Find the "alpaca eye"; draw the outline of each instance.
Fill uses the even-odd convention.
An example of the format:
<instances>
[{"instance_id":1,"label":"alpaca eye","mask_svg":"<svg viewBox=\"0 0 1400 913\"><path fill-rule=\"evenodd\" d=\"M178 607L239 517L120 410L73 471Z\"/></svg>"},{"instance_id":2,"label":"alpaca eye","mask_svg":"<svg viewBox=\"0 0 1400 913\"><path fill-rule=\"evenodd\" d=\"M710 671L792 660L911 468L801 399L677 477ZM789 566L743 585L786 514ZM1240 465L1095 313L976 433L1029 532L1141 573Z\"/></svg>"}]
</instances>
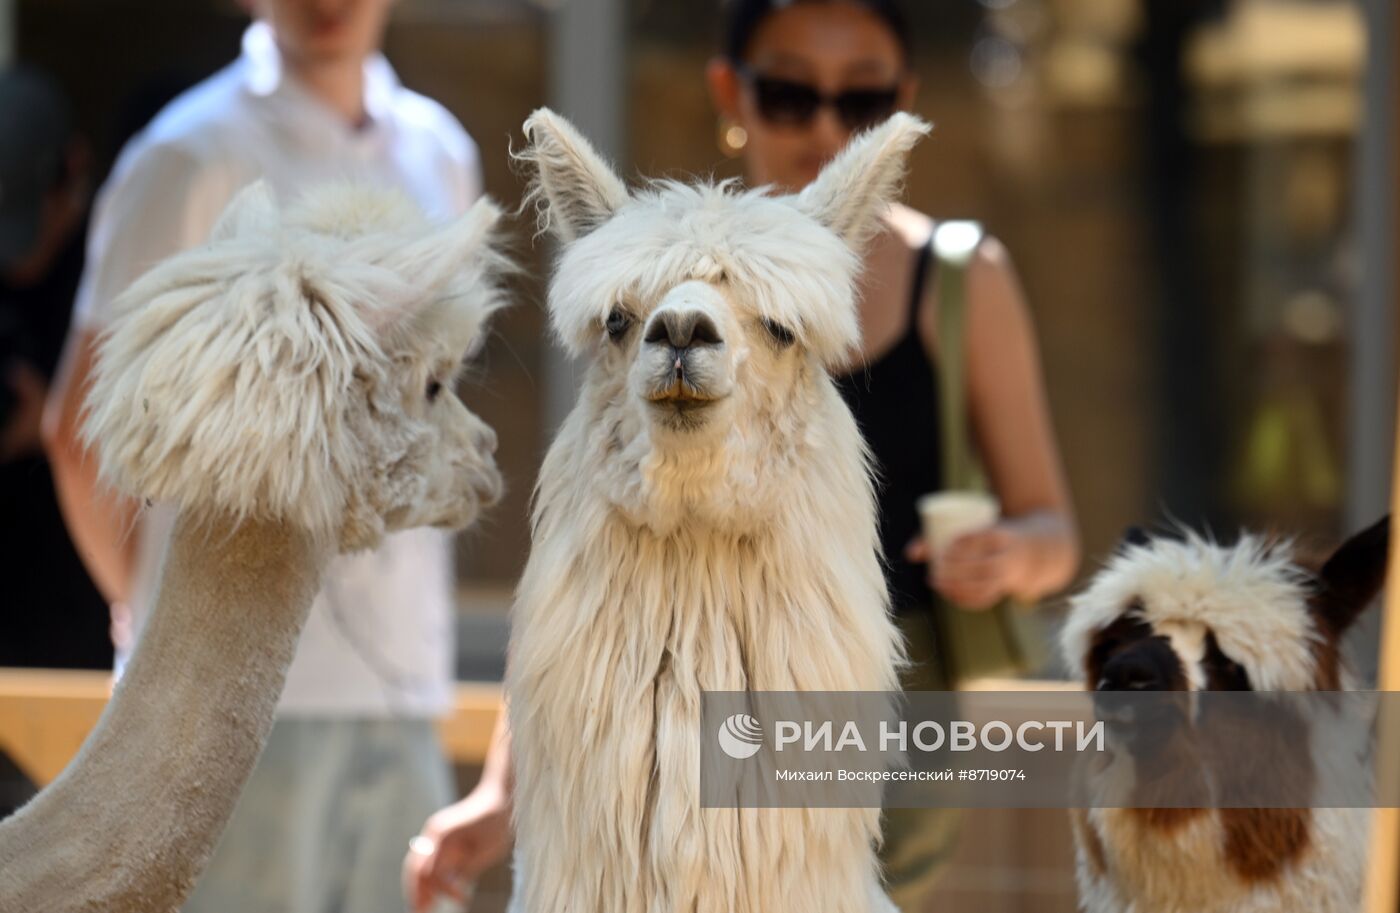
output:
<instances>
[{"instance_id":1,"label":"alpaca eye","mask_svg":"<svg viewBox=\"0 0 1400 913\"><path fill-rule=\"evenodd\" d=\"M626 333L632 322L631 316L619 308L614 308L607 317L605 324L605 328L610 339L616 341Z\"/></svg>"},{"instance_id":2,"label":"alpaca eye","mask_svg":"<svg viewBox=\"0 0 1400 913\"><path fill-rule=\"evenodd\" d=\"M792 345L796 338L792 330L782 324L765 317L762 321L763 326L780 348L785 348Z\"/></svg>"},{"instance_id":3,"label":"alpaca eye","mask_svg":"<svg viewBox=\"0 0 1400 913\"><path fill-rule=\"evenodd\" d=\"M434 402L442 391L442 384L436 380L429 380L426 390L426 396L429 402Z\"/></svg>"}]
</instances>

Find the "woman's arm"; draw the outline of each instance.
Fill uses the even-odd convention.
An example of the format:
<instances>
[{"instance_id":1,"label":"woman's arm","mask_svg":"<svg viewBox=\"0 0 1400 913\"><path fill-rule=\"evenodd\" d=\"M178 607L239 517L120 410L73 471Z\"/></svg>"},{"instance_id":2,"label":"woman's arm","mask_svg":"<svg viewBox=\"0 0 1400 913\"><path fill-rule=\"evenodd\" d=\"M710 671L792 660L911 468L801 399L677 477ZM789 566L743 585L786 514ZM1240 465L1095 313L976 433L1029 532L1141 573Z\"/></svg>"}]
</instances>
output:
<instances>
[{"instance_id":1,"label":"woman's arm","mask_svg":"<svg viewBox=\"0 0 1400 913\"><path fill-rule=\"evenodd\" d=\"M426 822L419 836L412 841L404 863L404 890L410 909L416 913L429 909L439 895L451 897L460 904L469 904L474 882L483 872L505 859L511 842L511 815L513 784L510 735L507 710L504 703L495 725L479 783L465 798L436 812Z\"/></svg>"},{"instance_id":2,"label":"woman's arm","mask_svg":"<svg viewBox=\"0 0 1400 913\"><path fill-rule=\"evenodd\" d=\"M136 522L137 503L103 484L98 477L97 458L83 443L80 432L83 403L93 371L96 351L96 332L77 329L69 335L44 416L43 438L61 511L70 534L87 571L110 604L123 604L129 599L134 571L136 537L131 534Z\"/></svg>"},{"instance_id":3,"label":"woman's arm","mask_svg":"<svg viewBox=\"0 0 1400 913\"><path fill-rule=\"evenodd\" d=\"M993 488L1002 505L1003 520L990 530L960 538L935 558L930 572L937 589L950 600L969 609L987 607L1008 595L1030 603L1066 587L1072 580L1079 564L1079 546L1073 512L1050 417L1034 330L1026 303L1005 247L988 237L968 269L966 349L968 407L972 433Z\"/></svg>"}]
</instances>

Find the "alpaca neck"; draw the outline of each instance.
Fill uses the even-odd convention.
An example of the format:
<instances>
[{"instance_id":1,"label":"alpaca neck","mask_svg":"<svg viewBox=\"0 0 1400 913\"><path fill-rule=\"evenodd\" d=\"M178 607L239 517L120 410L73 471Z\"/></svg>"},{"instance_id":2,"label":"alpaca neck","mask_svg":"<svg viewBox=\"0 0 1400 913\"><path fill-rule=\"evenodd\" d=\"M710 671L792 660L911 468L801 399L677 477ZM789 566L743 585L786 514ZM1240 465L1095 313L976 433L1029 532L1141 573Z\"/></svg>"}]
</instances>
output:
<instances>
[{"instance_id":1,"label":"alpaca neck","mask_svg":"<svg viewBox=\"0 0 1400 913\"><path fill-rule=\"evenodd\" d=\"M287 669L332 550L303 531L270 522L223 523L180 515L167 552L156 602L135 654L104 715L73 763L29 805L0 826L0 909L8 912L95 910L119 913L178 910L204 866L266 741Z\"/></svg>"}]
</instances>

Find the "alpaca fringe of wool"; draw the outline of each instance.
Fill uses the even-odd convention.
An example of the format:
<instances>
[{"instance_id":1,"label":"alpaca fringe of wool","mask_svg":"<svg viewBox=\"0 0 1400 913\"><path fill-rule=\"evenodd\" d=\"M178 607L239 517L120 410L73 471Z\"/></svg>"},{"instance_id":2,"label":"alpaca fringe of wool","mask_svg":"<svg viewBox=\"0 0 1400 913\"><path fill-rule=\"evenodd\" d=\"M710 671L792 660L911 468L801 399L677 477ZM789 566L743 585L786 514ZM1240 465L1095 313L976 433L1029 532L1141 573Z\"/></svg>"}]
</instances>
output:
<instances>
[{"instance_id":1,"label":"alpaca fringe of wool","mask_svg":"<svg viewBox=\"0 0 1400 913\"><path fill-rule=\"evenodd\" d=\"M868 456L856 424L826 372L858 344L855 288L859 245L873 233L903 174L905 154L929 128L904 114L858 139L799 197L655 181L632 194L565 120L540 110L525 125L531 145L516 156L538 171L532 197L542 208L542 222L564 243L548 297L553 330L574 354L591 359L578 401L546 456L535 493L531 554L515 601L507 685L516 781L515 913L722 913L889 913L877 861L879 809L700 809L698 736L702 690L892 690L903 659L877 552L876 512Z\"/></svg>"},{"instance_id":2,"label":"alpaca fringe of wool","mask_svg":"<svg viewBox=\"0 0 1400 913\"><path fill-rule=\"evenodd\" d=\"M372 412L401 410L393 370L412 364L426 382L445 362L454 366L502 301L497 280L508 264L487 244L500 211L484 200L442 236L405 197L348 184L317 188L280 214L269 188L261 182L241 192L203 246L166 260L137 281L116 304L117 319L104 337L89 397L85 438L101 455L101 474L126 493L251 519L285 518L311 530L348 531L347 548L371 548L383 533L377 505L361 503L366 474L384 476L414 447L421 428L405 426L381 447L365 448ZM347 398L345 392L367 384L368 402Z\"/></svg>"}]
</instances>

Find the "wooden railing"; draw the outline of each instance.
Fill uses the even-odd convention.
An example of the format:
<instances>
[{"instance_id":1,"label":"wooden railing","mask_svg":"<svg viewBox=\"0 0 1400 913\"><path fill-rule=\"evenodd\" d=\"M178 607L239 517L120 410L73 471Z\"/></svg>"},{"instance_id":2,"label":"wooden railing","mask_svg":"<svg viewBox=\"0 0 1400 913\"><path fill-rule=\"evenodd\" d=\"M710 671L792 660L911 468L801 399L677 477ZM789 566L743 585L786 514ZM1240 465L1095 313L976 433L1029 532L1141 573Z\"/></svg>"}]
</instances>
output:
<instances>
[{"instance_id":1,"label":"wooden railing","mask_svg":"<svg viewBox=\"0 0 1400 913\"><path fill-rule=\"evenodd\" d=\"M111 675L104 672L16 669L0 669L0 748L39 786L50 782L72 759L102 713L110 693ZM502 686L495 682L458 682L452 712L438 724L446 753L455 763L465 765L480 764L484 758L500 707ZM975 690L994 691L1061 690L1075 687L1065 682L989 680L974 683Z\"/></svg>"},{"instance_id":2,"label":"wooden railing","mask_svg":"<svg viewBox=\"0 0 1400 913\"><path fill-rule=\"evenodd\" d=\"M15 669L0 669L0 750L4 751L31 780L41 786L52 780L71 760L101 715L111 689L111 674L102 672ZM455 763L478 764L483 760L500 706L501 691L499 683L461 683L457 685L452 713L438 724L445 749Z\"/></svg>"}]
</instances>

